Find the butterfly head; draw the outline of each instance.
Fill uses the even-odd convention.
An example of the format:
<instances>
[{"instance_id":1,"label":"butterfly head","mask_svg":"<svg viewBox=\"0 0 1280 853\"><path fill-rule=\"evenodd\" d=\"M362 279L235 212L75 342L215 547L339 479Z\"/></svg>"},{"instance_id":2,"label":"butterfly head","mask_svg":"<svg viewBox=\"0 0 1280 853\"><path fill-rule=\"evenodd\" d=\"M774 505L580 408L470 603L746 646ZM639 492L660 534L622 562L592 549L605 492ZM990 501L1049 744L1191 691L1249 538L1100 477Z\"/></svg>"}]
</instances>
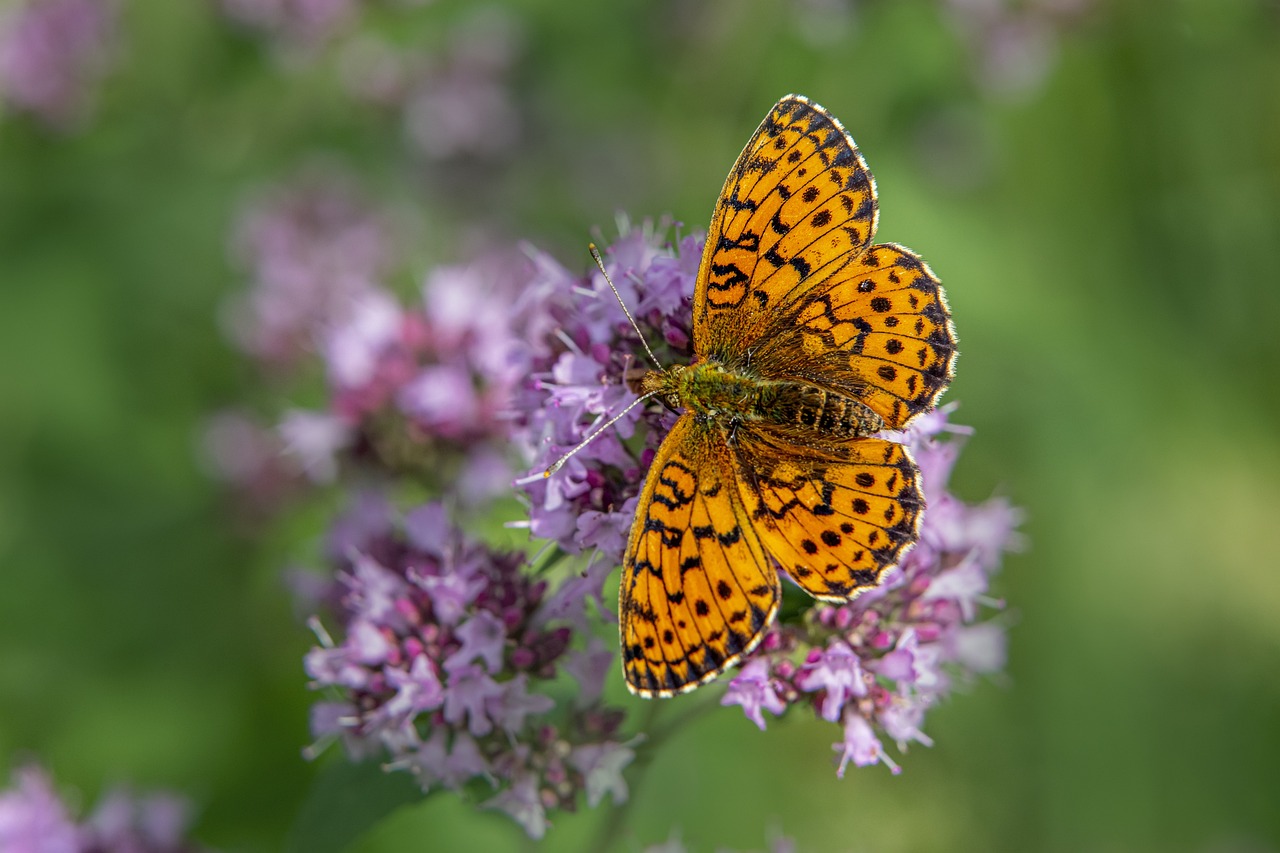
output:
<instances>
[{"instance_id":1,"label":"butterfly head","mask_svg":"<svg viewBox=\"0 0 1280 853\"><path fill-rule=\"evenodd\" d=\"M687 392L685 388L685 365L676 365L664 370L651 370L646 372L640 380L639 387L640 394L654 394L669 408L677 410L683 407Z\"/></svg>"}]
</instances>

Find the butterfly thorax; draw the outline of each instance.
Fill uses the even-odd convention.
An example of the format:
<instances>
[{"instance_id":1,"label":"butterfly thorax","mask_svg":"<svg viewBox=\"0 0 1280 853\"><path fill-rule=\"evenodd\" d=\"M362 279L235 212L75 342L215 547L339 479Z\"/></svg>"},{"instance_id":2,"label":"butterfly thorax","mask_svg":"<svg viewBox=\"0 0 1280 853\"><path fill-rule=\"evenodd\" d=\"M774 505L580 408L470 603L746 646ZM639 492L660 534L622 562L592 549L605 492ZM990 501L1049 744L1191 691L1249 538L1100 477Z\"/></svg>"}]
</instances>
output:
<instances>
[{"instance_id":1,"label":"butterfly thorax","mask_svg":"<svg viewBox=\"0 0 1280 853\"><path fill-rule=\"evenodd\" d=\"M747 424L769 425L793 433L810 433L834 440L867 437L883 429L883 421L874 411L855 399L801 381L764 378L713 360L700 360L688 366L676 366L663 371L648 371L639 383L642 393L656 393L673 408L686 410L703 420L729 427Z\"/></svg>"}]
</instances>

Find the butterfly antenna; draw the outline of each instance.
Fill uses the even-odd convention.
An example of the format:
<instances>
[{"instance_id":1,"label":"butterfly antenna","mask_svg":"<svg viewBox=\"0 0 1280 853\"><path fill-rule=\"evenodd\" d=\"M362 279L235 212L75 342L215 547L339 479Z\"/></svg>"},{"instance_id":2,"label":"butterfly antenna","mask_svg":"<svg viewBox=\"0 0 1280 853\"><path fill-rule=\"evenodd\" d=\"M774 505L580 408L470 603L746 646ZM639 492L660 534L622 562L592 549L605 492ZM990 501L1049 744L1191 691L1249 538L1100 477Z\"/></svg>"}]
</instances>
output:
<instances>
[{"instance_id":1,"label":"butterfly antenna","mask_svg":"<svg viewBox=\"0 0 1280 853\"><path fill-rule=\"evenodd\" d=\"M642 344L651 361L658 370L664 369L654 355L637 324L632 316L618 290L607 273L600 253L594 243L589 243L589 250L600 271L617 299L620 306L639 337Z\"/></svg>"},{"instance_id":2,"label":"butterfly antenna","mask_svg":"<svg viewBox=\"0 0 1280 853\"><path fill-rule=\"evenodd\" d=\"M517 486L552 476L556 472L574 455L580 451L608 429L632 409L660 392L654 391L642 395L588 436L577 445L564 454L540 475L532 475L516 481Z\"/></svg>"}]
</instances>

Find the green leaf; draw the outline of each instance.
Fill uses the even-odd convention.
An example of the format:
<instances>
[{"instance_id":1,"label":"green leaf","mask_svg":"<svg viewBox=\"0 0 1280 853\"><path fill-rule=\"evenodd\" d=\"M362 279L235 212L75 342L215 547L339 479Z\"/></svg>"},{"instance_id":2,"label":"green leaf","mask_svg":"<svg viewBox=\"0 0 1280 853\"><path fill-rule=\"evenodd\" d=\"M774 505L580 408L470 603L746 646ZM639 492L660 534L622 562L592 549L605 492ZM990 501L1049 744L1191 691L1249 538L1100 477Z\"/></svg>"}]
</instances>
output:
<instances>
[{"instance_id":1,"label":"green leaf","mask_svg":"<svg viewBox=\"0 0 1280 853\"><path fill-rule=\"evenodd\" d=\"M376 761L356 764L345 761L333 761L320 771L300 809L285 845L286 853L339 853L399 807L412 802L420 802L425 796L411 774L404 772L384 772Z\"/></svg>"}]
</instances>

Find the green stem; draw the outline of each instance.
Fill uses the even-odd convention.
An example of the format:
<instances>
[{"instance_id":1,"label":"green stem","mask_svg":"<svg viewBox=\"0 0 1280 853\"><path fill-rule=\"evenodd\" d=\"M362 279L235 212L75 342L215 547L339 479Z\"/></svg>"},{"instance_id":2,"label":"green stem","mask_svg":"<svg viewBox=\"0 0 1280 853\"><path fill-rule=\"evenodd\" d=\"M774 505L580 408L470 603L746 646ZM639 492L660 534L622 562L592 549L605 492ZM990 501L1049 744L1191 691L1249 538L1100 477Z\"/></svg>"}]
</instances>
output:
<instances>
[{"instance_id":1,"label":"green stem","mask_svg":"<svg viewBox=\"0 0 1280 853\"><path fill-rule=\"evenodd\" d=\"M612 847L624 825L636 799L634 795L660 747L674 734L718 706L715 690L705 690L684 699L678 713L673 715L665 712L674 705L668 700L649 700L640 723L639 733L645 738L636 748L636 756L628 769L629 784L632 794L625 803L610 808L598 827L593 840L586 848L593 853L606 853ZM662 715L671 718L662 723L657 722Z\"/></svg>"}]
</instances>

